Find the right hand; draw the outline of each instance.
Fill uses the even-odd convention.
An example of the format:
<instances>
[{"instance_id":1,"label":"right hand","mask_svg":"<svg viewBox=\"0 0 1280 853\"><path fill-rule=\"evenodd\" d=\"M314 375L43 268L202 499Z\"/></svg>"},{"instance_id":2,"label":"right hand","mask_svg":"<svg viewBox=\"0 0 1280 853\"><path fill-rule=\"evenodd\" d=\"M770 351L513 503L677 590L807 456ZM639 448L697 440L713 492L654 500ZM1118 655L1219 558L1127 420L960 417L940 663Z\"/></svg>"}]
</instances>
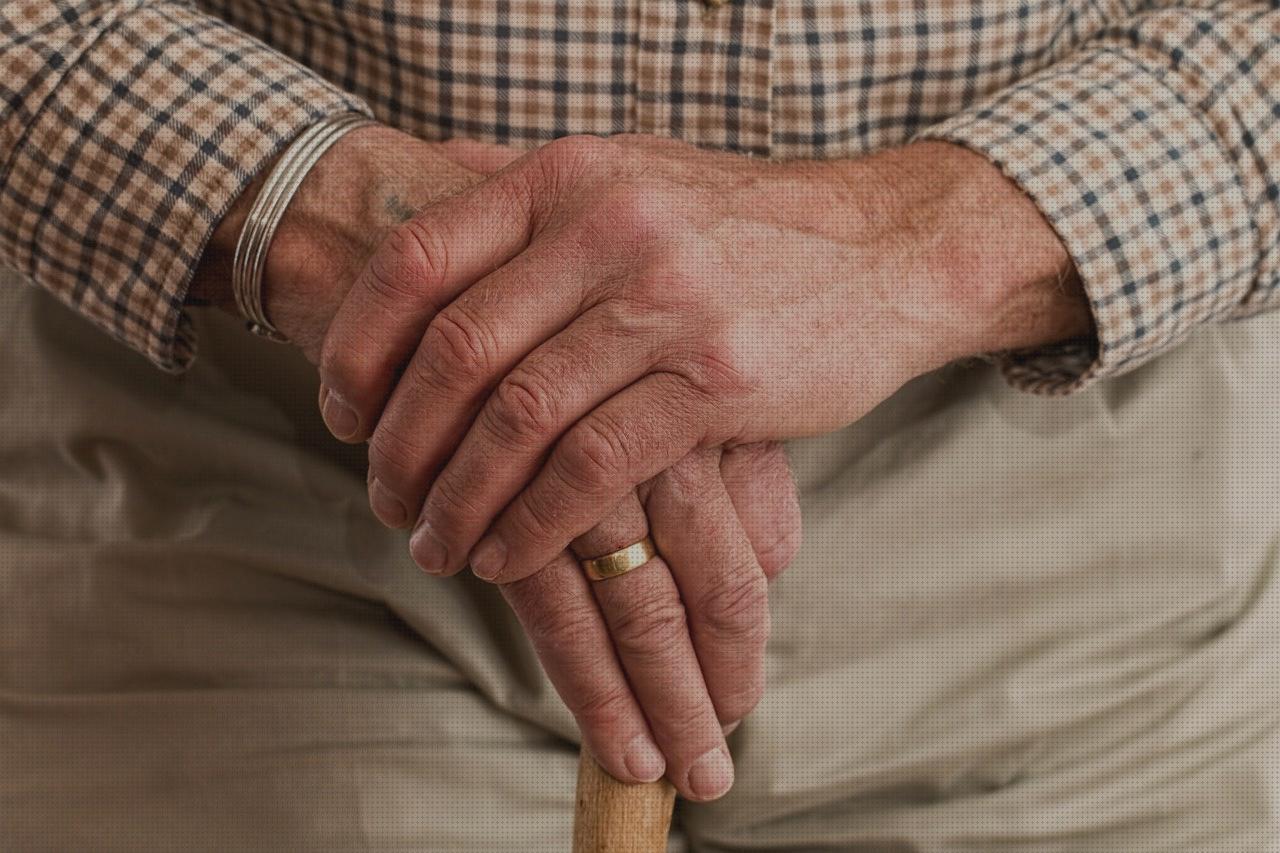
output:
<instances>
[{"instance_id":1,"label":"right hand","mask_svg":"<svg viewBox=\"0 0 1280 853\"><path fill-rule=\"evenodd\" d=\"M578 557L594 557L643 538L652 519L654 538L663 557L620 578L591 584L569 551L533 576L503 588L554 685L578 721L587 745L606 770L623 781L647 781L664 773L687 799L706 800L721 795L733 778L731 767L707 768L704 755L728 756L723 733L755 706L763 688L763 654L769 626L765 583L789 562L799 542L799 514L785 458L779 447L760 445L719 453L695 453L643 486L599 526L573 543ZM263 304L274 324L315 364L331 319L375 248L400 220L477 182L523 152L470 140L429 143L380 125L348 133L317 163L290 206L268 253ZM234 243L261 177L219 225L193 284L193 293L235 312L234 300L226 289ZM420 508L388 508L376 483L369 484L374 513L390 527L403 526ZM403 365L373 365L397 378ZM368 437L360 430L338 437L360 442Z\"/></svg>"}]
</instances>

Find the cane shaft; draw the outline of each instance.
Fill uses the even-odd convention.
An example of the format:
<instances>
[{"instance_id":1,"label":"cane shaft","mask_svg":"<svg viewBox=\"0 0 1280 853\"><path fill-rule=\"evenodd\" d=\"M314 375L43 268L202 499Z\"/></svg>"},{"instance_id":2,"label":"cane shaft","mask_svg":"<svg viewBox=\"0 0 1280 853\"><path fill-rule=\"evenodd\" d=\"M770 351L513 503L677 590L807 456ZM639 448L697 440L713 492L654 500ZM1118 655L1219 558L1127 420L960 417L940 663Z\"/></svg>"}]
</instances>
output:
<instances>
[{"instance_id":1,"label":"cane shaft","mask_svg":"<svg viewBox=\"0 0 1280 853\"><path fill-rule=\"evenodd\" d=\"M675 799L675 790L666 780L636 785L622 783L612 777L596 762L587 749L582 748L579 764L572 853L665 853Z\"/></svg>"}]
</instances>

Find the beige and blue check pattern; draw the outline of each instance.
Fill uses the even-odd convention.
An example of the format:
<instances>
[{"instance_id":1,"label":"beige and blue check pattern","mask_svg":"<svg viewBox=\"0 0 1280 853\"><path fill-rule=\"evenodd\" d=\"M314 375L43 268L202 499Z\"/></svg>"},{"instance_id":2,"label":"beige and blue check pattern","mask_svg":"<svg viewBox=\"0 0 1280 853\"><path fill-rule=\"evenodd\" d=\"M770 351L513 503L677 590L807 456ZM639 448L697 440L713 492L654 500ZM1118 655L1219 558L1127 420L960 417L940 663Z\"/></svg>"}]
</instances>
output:
<instances>
[{"instance_id":1,"label":"beige and blue check pattern","mask_svg":"<svg viewBox=\"0 0 1280 853\"><path fill-rule=\"evenodd\" d=\"M181 371L195 349L182 303L193 268L218 218L256 172L299 131L325 114L355 108L430 139L464 136L529 147L569 133L654 132L759 158L845 158L925 137L948 139L982 152L1027 190L1062 236L1081 273L1097 322L1097 340L1003 356L1006 373L1021 388L1059 394L1128 370L1184 339L1201 323L1240 317L1280 305L1280 1L1219 0L730 0L718 8L693 0L216 0L0 0L0 257L167 371Z\"/></svg>"}]
</instances>

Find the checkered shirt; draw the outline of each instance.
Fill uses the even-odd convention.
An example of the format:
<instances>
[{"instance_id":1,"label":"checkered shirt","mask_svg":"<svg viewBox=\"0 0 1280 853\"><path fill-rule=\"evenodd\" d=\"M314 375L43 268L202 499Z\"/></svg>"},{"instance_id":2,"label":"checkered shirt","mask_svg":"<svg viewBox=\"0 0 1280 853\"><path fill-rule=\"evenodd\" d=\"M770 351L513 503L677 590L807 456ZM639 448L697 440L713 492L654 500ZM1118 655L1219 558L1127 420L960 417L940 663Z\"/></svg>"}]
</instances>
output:
<instances>
[{"instance_id":1,"label":"checkered shirt","mask_svg":"<svg viewBox=\"0 0 1280 853\"><path fill-rule=\"evenodd\" d=\"M195 355L184 295L203 247L225 210L264 164L306 126L333 112L355 109L428 139L463 136L528 147L568 134L634 132L669 135L703 146L780 159L850 157L923 138L947 139L986 155L1029 194L1062 237L1080 273L1096 319L1097 339L1003 355L1004 372L1019 388L1061 394L1136 367L1208 322L1241 317L1280 305L1280 0L728 0L720 6L681 0L0 0L0 258L164 369L180 373Z\"/></svg>"}]
</instances>

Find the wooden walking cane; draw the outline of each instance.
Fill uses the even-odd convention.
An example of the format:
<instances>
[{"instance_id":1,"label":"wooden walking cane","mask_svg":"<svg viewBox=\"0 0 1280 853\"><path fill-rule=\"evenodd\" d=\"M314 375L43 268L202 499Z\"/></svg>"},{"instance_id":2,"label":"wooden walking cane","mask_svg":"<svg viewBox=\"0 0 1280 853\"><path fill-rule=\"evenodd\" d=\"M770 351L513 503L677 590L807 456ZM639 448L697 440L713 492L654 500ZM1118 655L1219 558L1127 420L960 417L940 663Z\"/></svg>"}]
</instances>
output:
<instances>
[{"instance_id":1,"label":"wooden walking cane","mask_svg":"<svg viewBox=\"0 0 1280 853\"><path fill-rule=\"evenodd\" d=\"M645 784L626 784L618 781L601 768L584 745L580 753L573 838L573 853L665 853L675 799L675 789L664 779Z\"/></svg>"}]
</instances>

